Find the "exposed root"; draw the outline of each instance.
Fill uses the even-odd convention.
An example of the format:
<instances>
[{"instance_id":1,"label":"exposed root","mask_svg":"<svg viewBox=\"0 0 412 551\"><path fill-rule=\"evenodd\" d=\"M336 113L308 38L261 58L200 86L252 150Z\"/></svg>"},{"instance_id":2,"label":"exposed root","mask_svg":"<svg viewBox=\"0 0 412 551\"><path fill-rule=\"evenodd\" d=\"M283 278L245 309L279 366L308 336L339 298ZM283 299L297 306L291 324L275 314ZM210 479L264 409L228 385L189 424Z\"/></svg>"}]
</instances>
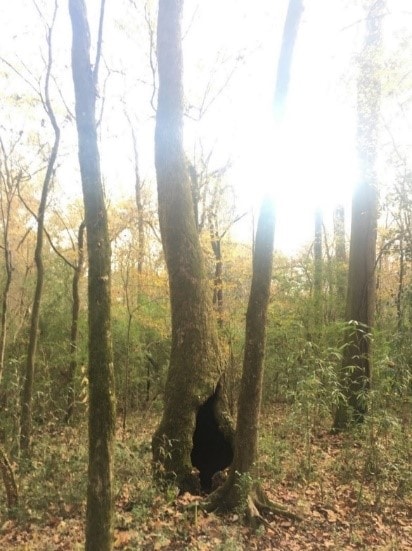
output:
<instances>
[{"instance_id":1,"label":"exposed root","mask_svg":"<svg viewBox=\"0 0 412 551\"><path fill-rule=\"evenodd\" d=\"M269 521L263 515L269 513L291 520L298 521L302 521L303 517L291 511L283 505L272 502L265 496L262 490L258 487L248 494L246 501L246 519L248 524L255 530L260 526L263 525L270 529L273 529Z\"/></svg>"},{"instance_id":2,"label":"exposed root","mask_svg":"<svg viewBox=\"0 0 412 551\"><path fill-rule=\"evenodd\" d=\"M259 485L255 485L245 496L233 482L233 478L229 478L224 485L208 496L208 499L200 505L206 512L227 512L235 510L244 510L246 521L254 530L263 525L270 529L274 529L266 519L264 515L268 513L295 521L302 521L304 517L291 511L283 505L270 501Z\"/></svg>"}]
</instances>

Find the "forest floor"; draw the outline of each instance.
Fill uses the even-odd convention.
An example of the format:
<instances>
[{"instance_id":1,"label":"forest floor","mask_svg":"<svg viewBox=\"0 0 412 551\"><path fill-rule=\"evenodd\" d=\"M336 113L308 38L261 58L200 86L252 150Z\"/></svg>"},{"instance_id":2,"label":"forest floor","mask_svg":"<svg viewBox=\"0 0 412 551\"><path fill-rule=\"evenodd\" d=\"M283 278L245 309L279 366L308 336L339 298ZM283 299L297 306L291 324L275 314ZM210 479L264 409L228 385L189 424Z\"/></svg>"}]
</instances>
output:
<instances>
[{"instance_id":1,"label":"forest floor","mask_svg":"<svg viewBox=\"0 0 412 551\"><path fill-rule=\"evenodd\" d=\"M150 439L158 419L155 414L135 415L128 419L128 429L125 433L119 428L116 446L116 490L115 549L130 550L188 550L209 551L266 550L406 550L412 549L412 514L411 431L410 420L405 424L373 421L358 434L332 436L325 425L308 417L299 419L284 407L263 413L260 442L260 480L270 498L302 516L303 520L299 522L268 515L267 524L255 533L244 525L241 511L224 516L205 513L194 504L202 502L202 496L177 495L173 486L163 495L152 485L150 459ZM20 492L20 505L14 519L6 519L4 488L0 488L0 550L58 551L83 549L86 478L86 431L84 426L73 428L50 424L37 431L31 464L13 464Z\"/></svg>"}]
</instances>

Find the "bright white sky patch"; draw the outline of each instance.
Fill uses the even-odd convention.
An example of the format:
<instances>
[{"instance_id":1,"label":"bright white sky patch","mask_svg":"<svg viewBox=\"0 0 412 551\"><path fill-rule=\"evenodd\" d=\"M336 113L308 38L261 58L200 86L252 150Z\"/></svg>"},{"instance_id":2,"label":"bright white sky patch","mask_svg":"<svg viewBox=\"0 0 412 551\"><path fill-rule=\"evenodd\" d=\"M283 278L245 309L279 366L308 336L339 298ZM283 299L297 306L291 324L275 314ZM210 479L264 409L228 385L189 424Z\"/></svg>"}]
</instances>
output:
<instances>
[{"instance_id":1,"label":"bright white sky patch","mask_svg":"<svg viewBox=\"0 0 412 551\"><path fill-rule=\"evenodd\" d=\"M212 72L216 91L236 62L237 54L241 60L228 85L220 94L200 123L186 120L186 142L189 158L193 151L195 138L201 136L206 149L214 147L212 168L221 166L230 160L233 167L228 174L239 195L239 210L257 205L263 192L269 188L275 197L277 206L276 247L290 252L312 239L314 209L319 206L325 210L325 218L339 202L349 205L351 192L357 176L356 145L356 65L354 55L359 49L364 31L361 2L343 2L339 0L307 0L295 52L286 116L281 129L273 129L272 105L279 47L288 0L207 0L186 0L184 29L185 91L188 105L198 105ZM149 79L147 30L142 15L135 12L127 0L107 2L103 53L112 73L107 82L105 116L101 154L106 186L116 194L120 191L133 195L133 175L131 134L124 115L126 106L136 124L142 177L154 181L153 152L154 114L149 105L150 87L140 81ZM40 50L45 48L40 24L32 26L36 13L30 0L17 0L2 7L0 36L2 56L18 56L35 72L41 65ZM70 67L70 23L66 2L61 2L58 20L56 73L70 103L73 96ZM388 0L387 35L391 36L411 19L410 0ZM76 136L69 123L65 129L69 134L60 176L70 189L80 193L80 183L73 180L73 169L77 162L77 155L68 155ZM96 29L99 0L87 0L92 29ZM53 2L46 0L44 5L51 9Z\"/></svg>"}]
</instances>

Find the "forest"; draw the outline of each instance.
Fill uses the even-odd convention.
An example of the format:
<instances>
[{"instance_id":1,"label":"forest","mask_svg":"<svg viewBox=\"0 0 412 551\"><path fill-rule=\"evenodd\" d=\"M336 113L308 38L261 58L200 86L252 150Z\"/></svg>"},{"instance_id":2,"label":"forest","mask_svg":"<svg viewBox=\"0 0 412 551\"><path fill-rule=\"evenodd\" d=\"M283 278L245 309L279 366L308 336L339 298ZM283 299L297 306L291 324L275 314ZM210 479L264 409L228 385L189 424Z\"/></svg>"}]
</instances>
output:
<instances>
[{"instance_id":1,"label":"forest","mask_svg":"<svg viewBox=\"0 0 412 551\"><path fill-rule=\"evenodd\" d=\"M208 0L18 0L0 7L0 476L0 548L6 550L70 551L155 550L220 551L261 550L403 550L412 549L412 12L409 0Z\"/></svg>"}]
</instances>

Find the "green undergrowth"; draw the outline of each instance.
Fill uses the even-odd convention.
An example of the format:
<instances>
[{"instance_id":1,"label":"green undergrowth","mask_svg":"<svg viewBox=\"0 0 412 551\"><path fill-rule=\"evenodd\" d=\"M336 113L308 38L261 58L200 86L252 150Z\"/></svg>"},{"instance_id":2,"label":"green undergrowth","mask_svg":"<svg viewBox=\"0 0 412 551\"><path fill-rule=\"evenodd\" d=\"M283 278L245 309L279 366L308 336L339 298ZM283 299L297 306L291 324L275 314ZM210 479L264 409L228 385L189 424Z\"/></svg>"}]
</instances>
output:
<instances>
[{"instance_id":1,"label":"green undergrowth","mask_svg":"<svg viewBox=\"0 0 412 551\"><path fill-rule=\"evenodd\" d=\"M238 511L224 517L203 513L200 507L202 496L177 495L176 487L170 486L163 493L153 484L151 462L151 438L159 416L136 414L129 417L127 430L118 429L115 450L115 549L144 549L226 550L286 548L291 537L297 540L296 549L308 549L321 544L326 548L342 548L353 546L374 549L407 549L411 545L412 491L412 446L410 417L381 409L372 410L365 423L346 434L334 435L330 434L331 416L326 409L316 409L316 417L304 416L304 411L312 411L310 404L297 404L267 407L262 411L259 447L258 477L269 497L303 516L302 523L286 522L278 517L267 517L270 527L253 534L243 523L242 514ZM0 549L81 550L83 543L87 466L86 424L68 428L54 424L37 428L30 462L10 457L19 488L20 502L14 519L8 520L3 486L0 489Z\"/></svg>"}]
</instances>

